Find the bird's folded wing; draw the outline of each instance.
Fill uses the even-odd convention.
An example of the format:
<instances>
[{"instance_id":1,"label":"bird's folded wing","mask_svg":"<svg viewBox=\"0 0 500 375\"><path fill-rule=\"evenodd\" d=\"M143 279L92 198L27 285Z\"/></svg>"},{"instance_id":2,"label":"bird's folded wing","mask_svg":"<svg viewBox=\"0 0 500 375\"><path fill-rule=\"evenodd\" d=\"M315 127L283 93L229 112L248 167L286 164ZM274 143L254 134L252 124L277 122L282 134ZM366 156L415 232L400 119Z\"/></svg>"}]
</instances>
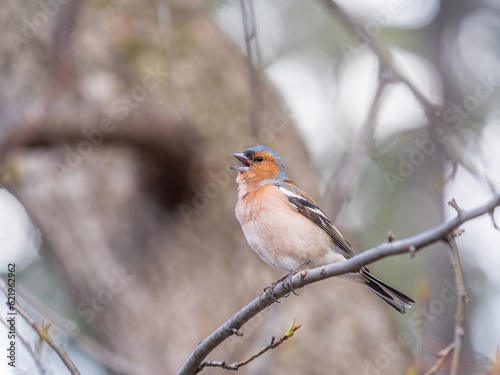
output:
<instances>
[{"instance_id":1,"label":"bird's folded wing","mask_svg":"<svg viewBox=\"0 0 500 375\"><path fill-rule=\"evenodd\" d=\"M347 258L352 258L355 254L350 244L330 221L326 215L317 205L311 197L310 197L303 191L291 180L286 180L282 182L276 182L274 185L279 188L282 193L286 196L292 208L310 220L321 228L330 236L333 242L343 254Z\"/></svg>"}]
</instances>

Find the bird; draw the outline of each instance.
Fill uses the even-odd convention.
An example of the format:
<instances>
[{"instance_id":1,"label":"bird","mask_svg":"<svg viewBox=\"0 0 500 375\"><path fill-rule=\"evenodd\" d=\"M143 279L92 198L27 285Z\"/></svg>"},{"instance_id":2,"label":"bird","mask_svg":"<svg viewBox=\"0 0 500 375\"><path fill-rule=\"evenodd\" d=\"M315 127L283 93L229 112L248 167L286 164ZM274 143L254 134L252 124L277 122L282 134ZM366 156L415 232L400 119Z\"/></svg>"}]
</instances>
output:
<instances>
[{"instance_id":1,"label":"bird","mask_svg":"<svg viewBox=\"0 0 500 375\"><path fill-rule=\"evenodd\" d=\"M344 261L355 256L354 248L332 223L324 212L312 198L302 190L288 177L285 165L278 153L269 147L258 145L247 149L240 153L231 154L239 161L239 165L229 167L237 171L238 197L235 213L250 247L267 263L276 269L285 273L290 277L300 270L312 269L332 263ZM400 313L405 314L405 308L410 308L414 302L411 298L372 275L365 266L356 272L345 274L343 278L362 284ZM265 289L273 288L275 284Z\"/></svg>"}]
</instances>

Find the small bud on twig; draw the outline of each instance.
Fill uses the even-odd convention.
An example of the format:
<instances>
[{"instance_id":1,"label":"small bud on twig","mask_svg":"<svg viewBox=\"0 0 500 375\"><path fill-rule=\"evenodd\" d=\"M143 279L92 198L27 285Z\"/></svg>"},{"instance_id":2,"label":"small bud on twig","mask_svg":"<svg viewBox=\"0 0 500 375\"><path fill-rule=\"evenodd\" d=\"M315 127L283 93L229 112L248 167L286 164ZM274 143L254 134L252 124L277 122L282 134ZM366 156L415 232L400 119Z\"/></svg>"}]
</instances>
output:
<instances>
[{"instance_id":1,"label":"small bud on twig","mask_svg":"<svg viewBox=\"0 0 500 375\"><path fill-rule=\"evenodd\" d=\"M391 231L389 231L387 235L387 241L389 242L393 242L395 238L394 233Z\"/></svg>"}]
</instances>

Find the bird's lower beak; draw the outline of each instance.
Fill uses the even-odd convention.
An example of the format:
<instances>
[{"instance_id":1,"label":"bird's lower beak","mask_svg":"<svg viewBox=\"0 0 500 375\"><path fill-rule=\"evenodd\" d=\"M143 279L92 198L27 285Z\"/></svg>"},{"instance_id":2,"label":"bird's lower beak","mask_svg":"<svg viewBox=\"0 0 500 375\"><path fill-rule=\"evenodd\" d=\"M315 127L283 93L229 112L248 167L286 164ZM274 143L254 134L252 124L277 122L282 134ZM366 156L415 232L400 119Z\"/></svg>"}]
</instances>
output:
<instances>
[{"instance_id":1,"label":"bird's lower beak","mask_svg":"<svg viewBox=\"0 0 500 375\"><path fill-rule=\"evenodd\" d=\"M235 157L241 164L236 166L232 166L229 168L236 170L240 172L244 172L248 171L251 165L247 157L242 153L232 153L234 154L230 154Z\"/></svg>"}]
</instances>

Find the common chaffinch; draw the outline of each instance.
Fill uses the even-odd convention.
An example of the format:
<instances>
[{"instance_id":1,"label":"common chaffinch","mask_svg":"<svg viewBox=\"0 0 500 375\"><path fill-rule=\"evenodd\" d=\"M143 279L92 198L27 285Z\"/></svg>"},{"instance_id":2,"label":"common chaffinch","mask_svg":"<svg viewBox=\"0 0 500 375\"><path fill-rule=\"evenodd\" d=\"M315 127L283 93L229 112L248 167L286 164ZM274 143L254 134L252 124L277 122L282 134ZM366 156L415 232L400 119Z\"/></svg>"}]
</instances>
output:
<instances>
[{"instance_id":1,"label":"common chaffinch","mask_svg":"<svg viewBox=\"0 0 500 375\"><path fill-rule=\"evenodd\" d=\"M249 245L262 259L273 267L286 273L290 276L299 270L315 268L324 265L345 260L355 255L351 245L342 235L310 196L300 189L287 175L285 165L276 151L264 146L254 146L241 153L231 154L240 161L240 165L230 167L239 172L236 180L238 184L238 200L235 212ZM366 267L362 267L358 272L346 274L344 278L362 284L399 312L404 313L406 307L411 307L412 299L373 276Z\"/></svg>"}]
</instances>

